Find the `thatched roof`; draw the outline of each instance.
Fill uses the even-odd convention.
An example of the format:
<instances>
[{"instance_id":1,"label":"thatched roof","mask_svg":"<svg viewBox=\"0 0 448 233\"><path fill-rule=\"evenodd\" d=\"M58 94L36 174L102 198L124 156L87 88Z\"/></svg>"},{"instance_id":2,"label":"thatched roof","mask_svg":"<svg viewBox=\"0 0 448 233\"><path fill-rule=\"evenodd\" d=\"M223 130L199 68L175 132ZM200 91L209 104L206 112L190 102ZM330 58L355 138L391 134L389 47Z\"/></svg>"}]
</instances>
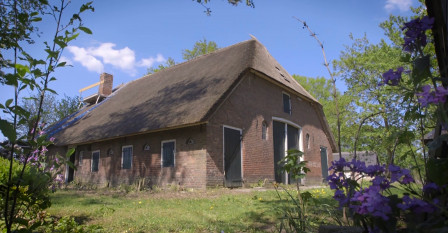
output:
<instances>
[{"instance_id":1,"label":"thatched roof","mask_svg":"<svg viewBox=\"0 0 448 233\"><path fill-rule=\"evenodd\" d=\"M216 51L185 62L133 81L125 85L101 102L72 116L67 120L50 130L49 134L53 134L56 139L56 145L72 145L155 131L155 130L166 129L204 123L237 82L245 71L255 71L267 76L274 81L307 100L320 106L316 99L311 96L269 53L265 47L256 39L251 39Z\"/></svg>"}]
</instances>

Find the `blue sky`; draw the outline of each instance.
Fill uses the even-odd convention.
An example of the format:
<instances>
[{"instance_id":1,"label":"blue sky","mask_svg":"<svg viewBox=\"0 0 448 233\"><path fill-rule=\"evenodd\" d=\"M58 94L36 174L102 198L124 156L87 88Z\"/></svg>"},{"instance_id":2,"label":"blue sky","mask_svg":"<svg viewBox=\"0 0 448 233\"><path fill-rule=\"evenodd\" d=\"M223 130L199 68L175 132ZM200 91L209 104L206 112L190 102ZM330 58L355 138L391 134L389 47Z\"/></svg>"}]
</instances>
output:
<instances>
[{"instance_id":1,"label":"blue sky","mask_svg":"<svg viewBox=\"0 0 448 233\"><path fill-rule=\"evenodd\" d=\"M213 11L210 17L204 13L205 8L195 1L187 0L155 0L151 1L141 0L125 1L117 0L98 0L93 3L96 12L84 14L83 19L85 25L93 31L92 35L82 34L64 52L63 56L72 66L56 72L55 76L58 80L50 85L62 96L65 94L71 96L79 95L78 90L99 81L99 73L106 72L114 75L114 86L142 77L151 65L158 65L170 56L178 62L182 61L181 53L182 49L191 49L195 42L204 38L215 41L221 48L250 39L250 34L255 36L290 74L296 74L313 77L320 76L329 77L323 63L322 51L315 41L293 16L305 20L316 33L324 44L328 60L337 59L344 46L351 44L348 34L352 33L356 39L366 34L371 42L378 43L384 36L382 30L378 27L379 23L387 19L390 14L407 16L411 13L409 7L418 5L417 0L376 0L372 1L354 0L318 0L280 0L274 1L254 0L255 8L251 8L242 4L237 7L228 4L226 0L213 0L207 5ZM12 97L12 91L10 87L0 86L0 103ZM54 31L48 21L44 21L40 26L42 32ZM39 41L31 48L38 56L42 50ZM84 97L98 90L94 87L90 92L82 93ZM345 90L343 83L338 82L339 89ZM73 1L74 6L79 7L79 1Z\"/></svg>"}]
</instances>

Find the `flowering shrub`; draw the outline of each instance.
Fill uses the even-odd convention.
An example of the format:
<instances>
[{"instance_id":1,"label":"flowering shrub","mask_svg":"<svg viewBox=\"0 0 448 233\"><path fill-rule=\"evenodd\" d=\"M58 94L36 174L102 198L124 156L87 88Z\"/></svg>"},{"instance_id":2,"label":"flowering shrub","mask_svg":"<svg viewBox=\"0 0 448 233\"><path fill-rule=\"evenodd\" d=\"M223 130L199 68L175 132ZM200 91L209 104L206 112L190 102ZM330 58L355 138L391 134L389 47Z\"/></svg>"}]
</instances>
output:
<instances>
[{"instance_id":1,"label":"flowering shrub","mask_svg":"<svg viewBox=\"0 0 448 233\"><path fill-rule=\"evenodd\" d=\"M349 162L342 159L334 162L330 168L333 172L328 178L330 188L335 190L334 199L338 201L340 207L345 207L349 210L349 214L356 223L363 226L366 231L373 232L397 232L397 227L406 228L406 232L446 232L448 223L448 177L446 173L448 166L447 152L441 146L448 141L448 134L438 136L434 132L435 137L433 141L427 145L430 151L430 156L425 152L426 148L422 148L426 177L420 176L424 186L418 185L412 176L410 170L393 165L393 156L390 165L375 165L367 166L362 162L354 160ZM422 137L420 142L424 142L424 129L428 127L421 123L428 118L437 118L437 126L446 129L448 124L448 116L445 108L448 92L446 77L434 78L430 57L424 53L428 40L426 31L432 28L435 19L426 16L421 18L417 18L405 24L402 28L404 32L403 55L401 60L409 63L410 71L401 66L395 70L391 69L383 74L379 86L401 87L396 91L403 94L408 99L412 99L404 115L404 120L415 120L420 123ZM370 181L369 186L364 188L361 184L366 178ZM427 109L432 105L437 105L436 112L432 112ZM346 167L352 174L349 178L343 173ZM401 195L397 195L392 191L397 190L405 192ZM405 79L404 75L408 75L409 79Z\"/></svg>"},{"instance_id":2,"label":"flowering shrub","mask_svg":"<svg viewBox=\"0 0 448 233\"><path fill-rule=\"evenodd\" d=\"M331 189L335 190L334 199L338 201L340 207L348 207L352 215L353 219L370 231L379 230L386 232L390 232L397 227L397 222L405 212L411 212L414 214L421 214L421 219L423 223L429 218L423 214L430 214L433 216L440 216L439 220L431 223L436 226L446 220L446 210L448 206L437 199L431 199L430 196L435 193L440 194L448 192L447 186L440 187L434 183L429 183L424 186L422 191L417 188L418 186L408 169L403 169L394 165L389 165L387 170L385 165L374 165L366 166L363 162L354 160L347 162L343 157L338 161L334 161L330 168L333 172L327 179ZM406 191L401 198L392 193L394 188L399 188ZM369 187L362 187L362 181L367 179L371 181ZM348 168L353 175L349 177L344 174L345 168Z\"/></svg>"},{"instance_id":3,"label":"flowering shrub","mask_svg":"<svg viewBox=\"0 0 448 233\"><path fill-rule=\"evenodd\" d=\"M69 156L72 152L70 151L66 157L55 155L50 158L47 153L48 151L47 147L53 144L54 138L48 139L44 132L39 128L36 130L39 136L28 142L32 147L38 149L30 150L27 146L15 148L15 155L12 162L12 168L11 179L9 182L9 172L10 160L0 157L0 202L1 206L9 205L8 207L12 206L12 201L6 202L8 196L17 196L16 201L16 207L14 213L14 218L20 220L12 227L19 228L24 227L29 230L34 230L46 222L41 219L35 217L41 215L42 211L51 206L50 197L50 193L55 191L65 180L63 174L63 167L69 160ZM5 229L4 222L0 222L0 228ZM6 189L8 182L14 188ZM4 219L4 212L0 211L0 217ZM22 175L23 164L27 164ZM27 150L30 152L27 157ZM20 179L20 184L18 185Z\"/></svg>"}]
</instances>

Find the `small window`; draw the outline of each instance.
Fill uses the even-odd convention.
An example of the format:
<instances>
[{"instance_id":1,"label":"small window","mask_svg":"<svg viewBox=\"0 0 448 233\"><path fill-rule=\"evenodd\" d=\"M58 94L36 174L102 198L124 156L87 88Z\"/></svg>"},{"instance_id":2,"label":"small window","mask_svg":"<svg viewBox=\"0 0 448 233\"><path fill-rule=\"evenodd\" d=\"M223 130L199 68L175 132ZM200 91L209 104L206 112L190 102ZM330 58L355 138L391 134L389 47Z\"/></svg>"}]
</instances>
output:
<instances>
[{"instance_id":1,"label":"small window","mask_svg":"<svg viewBox=\"0 0 448 233\"><path fill-rule=\"evenodd\" d=\"M175 141L173 140L169 140L171 141L162 141L162 152L161 150L162 158L162 167L174 167L175 163Z\"/></svg>"},{"instance_id":2,"label":"small window","mask_svg":"<svg viewBox=\"0 0 448 233\"><path fill-rule=\"evenodd\" d=\"M97 172L99 169L99 162L100 152L99 150L97 151L93 151L92 154L91 171L93 172Z\"/></svg>"},{"instance_id":3,"label":"small window","mask_svg":"<svg viewBox=\"0 0 448 233\"><path fill-rule=\"evenodd\" d=\"M265 140L267 139L267 125L266 121L263 121L262 124L262 139Z\"/></svg>"},{"instance_id":4,"label":"small window","mask_svg":"<svg viewBox=\"0 0 448 233\"><path fill-rule=\"evenodd\" d=\"M122 149L122 169L131 169L132 167L132 162L133 150L133 146L131 145L127 146L123 146Z\"/></svg>"},{"instance_id":5,"label":"small window","mask_svg":"<svg viewBox=\"0 0 448 233\"><path fill-rule=\"evenodd\" d=\"M291 114L291 105L290 96L288 94L284 93L283 94L283 108L285 113Z\"/></svg>"},{"instance_id":6,"label":"small window","mask_svg":"<svg viewBox=\"0 0 448 233\"><path fill-rule=\"evenodd\" d=\"M78 165L81 166L82 166L83 162L83 151L80 151L78 157Z\"/></svg>"},{"instance_id":7,"label":"small window","mask_svg":"<svg viewBox=\"0 0 448 233\"><path fill-rule=\"evenodd\" d=\"M310 136L307 132L306 137L306 148L309 149L310 149Z\"/></svg>"}]
</instances>

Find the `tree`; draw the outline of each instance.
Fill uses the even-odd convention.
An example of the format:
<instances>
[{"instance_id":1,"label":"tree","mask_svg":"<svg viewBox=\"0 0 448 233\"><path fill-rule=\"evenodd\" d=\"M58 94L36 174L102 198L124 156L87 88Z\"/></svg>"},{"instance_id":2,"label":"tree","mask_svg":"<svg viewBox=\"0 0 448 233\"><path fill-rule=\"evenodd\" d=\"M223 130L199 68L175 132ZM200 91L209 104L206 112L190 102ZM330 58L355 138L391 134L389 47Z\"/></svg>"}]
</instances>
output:
<instances>
[{"instance_id":1,"label":"tree","mask_svg":"<svg viewBox=\"0 0 448 233\"><path fill-rule=\"evenodd\" d=\"M80 100L77 96L71 97L64 94L63 98L57 101L54 111L55 113L56 119L55 123L74 113L79 109L80 105Z\"/></svg>"},{"instance_id":2,"label":"tree","mask_svg":"<svg viewBox=\"0 0 448 233\"><path fill-rule=\"evenodd\" d=\"M359 141L355 149L364 149L376 152L382 163L408 165L414 159L407 155L425 151L420 138L427 133L429 127L434 127L434 119L422 117L426 115L432 116L423 112L415 96L407 94L411 90L418 92L413 84L420 81L413 78L413 73L403 73L403 78L401 82L403 89L398 91L392 87L379 85L385 71L393 72L398 67L403 67L403 70L415 70L415 64L409 63L410 55L402 51L402 44L404 40L400 37L402 33L401 27L406 18L391 16L389 20L380 24L391 43L384 40L377 44L371 44L366 36L356 39L351 36L353 43L345 48L338 60L334 62L338 75L342 77L347 85L349 95L353 97L352 107L356 110L358 117L355 123L359 125ZM417 14L422 14L420 7L412 10ZM427 45L424 50L434 49L433 45ZM434 109L429 108L427 113L433 112ZM424 157L419 155L419 159Z\"/></svg>"},{"instance_id":3,"label":"tree","mask_svg":"<svg viewBox=\"0 0 448 233\"><path fill-rule=\"evenodd\" d=\"M321 77L317 77L315 78L297 75L292 76L314 97L322 104L324 112L332 132L337 141L337 114L333 96L331 92L333 86L331 80ZM339 90L337 90L337 94L340 106L341 130L341 148L345 151L351 151L352 147L353 137L350 136L354 134L354 127L353 122L356 117L356 113L351 105L352 98L347 93L341 94Z\"/></svg>"},{"instance_id":4,"label":"tree","mask_svg":"<svg viewBox=\"0 0 448 233\"><path fill-rule=\"evenodd\" d=\"M209 41L208 43L205 38L202 40L200 40L196 42L191 50L187 49L186 49L182 51L182 55L183 59L187 61L197 57L201 55L204 55L212 52L220 48L218 46L215 41ZM156 68L152 67L148 68L147 71L146 75L153 74L159 71L175 65L178 64L173 58L169 57L165 63L166 64L159 64Z\"/></svg>"},{"instance_id":5,"label":"tree","mask_svg":"<svg viewBox=\"0 0 448 233\"><path fill-rule=\"evenodd\" d=\"M80 106L80 102L78 97L72 97L65 95L59 100L55 94L49 93L44 100L41 111L41 115L39 124L45 126L49 126L58 122L78 110ZM31 131L36 120L38 111L39 103L39 95L37 94L27 98L23 98L21 106L26 109L30 112L30 116L27 125L25 125L20 128L21 134L25 135Z\"/></svg>"},{"instance_id":6,"label":"tree","mask_svg":"<svg viewBox=\"0 0 448 233\"><path fill-rule=\"evenodd\" d=\"M209 16L210 16L212 11L211 10L210 8L205 5L211 1L209 0L192 0L195 1L201 5L207 10L203 11ZM236 6L243 1L241 0L228 0L228 3L233 5ZM253 8L255 7L253 0L246 0L246 5Z\"/></svg>"},{"instance_id":7,"label":"tree","mask_svg":"<svg viewBox=\"0 0 448 233\"><path fill-rule=\"evenodd\" d=\"M156 68L152 67L148 68L147 71L146 75L153 74L157 72L167 68L173 66L177 64L173 58L169 57L165 63L166 64L159 64Z\"/></svg>"},{"instance_id":8,"label":"tree","mask_svg":"<svg viewBox=\"0 0 448 233\"><path fill-rule=\"evenodd\" d=\"M203 40L197 41L194 45L193 49L189 50L190 49L186 49L182 51L182 55L183 59L187 61L197 57L201 55L204 55L212 52L218 49L220 49L219 48L215 42L213 41L206 42L208 41L204 38Z\"/></svg>"},{"instance_id":9,"label":"tree","mask_svg":"<svg viewBox=\"0 0 448 233\"><path fill-rule=\"evenodd\" d=\"M52 143L40 129L39 123L42 113L44 101L48 92L55 93L50 87L50 83L56 80L52 75L56 69L65 66L66 62L60 62L62 52L72 40L76 39L81 31L91 34L90 29L84 27L80 15L86 11L94 11L91 2L84 4L65 23L63 15L71 1L62 0L49 2L45 0L10 0L1 2L0 7L2 23L0 27L1 41L0 49L1 59L1 83L14 89L14 97L0 104L0 108L4 114L0 119L0 132L7 137L9 142L8 151L8 168L2 170L8 174L2 174L5 178L0 190L2 210L0 216L3 220L0 225L9 233L14 229L22 231L33 231L37 224L29 225L36 216L45 206L34 205L35 202L26 202L27 196L22 192L28 187L24 180L25 171L31 166L34 172L47 176L54 176L46 165L52 163L46 156L47 147ZM54 19L55 27L54 34L50 34L52 41L44 42L42 50L47 54L41 59L33 56L27 52L28 45L32 42L32 33L37 29L37 23L42 20L41 15L47 15L49 19ZM27 124L31 115L30 111L20 106L19 101L20 96L24 90L31 91L37 90L39 94L37 112L31 131L25 135L20 135L17 129ZM70 150L69 154L60 158L62 163L69 162L68 158L74 150ZM17 163L16 157L19 161L19 168L15 168ZM49 177L48 181L55 181L54 177ZM26 147L17 146L26 142ZM45 189L49 183L44 181Z\"/></svg>"}]
</instances>

